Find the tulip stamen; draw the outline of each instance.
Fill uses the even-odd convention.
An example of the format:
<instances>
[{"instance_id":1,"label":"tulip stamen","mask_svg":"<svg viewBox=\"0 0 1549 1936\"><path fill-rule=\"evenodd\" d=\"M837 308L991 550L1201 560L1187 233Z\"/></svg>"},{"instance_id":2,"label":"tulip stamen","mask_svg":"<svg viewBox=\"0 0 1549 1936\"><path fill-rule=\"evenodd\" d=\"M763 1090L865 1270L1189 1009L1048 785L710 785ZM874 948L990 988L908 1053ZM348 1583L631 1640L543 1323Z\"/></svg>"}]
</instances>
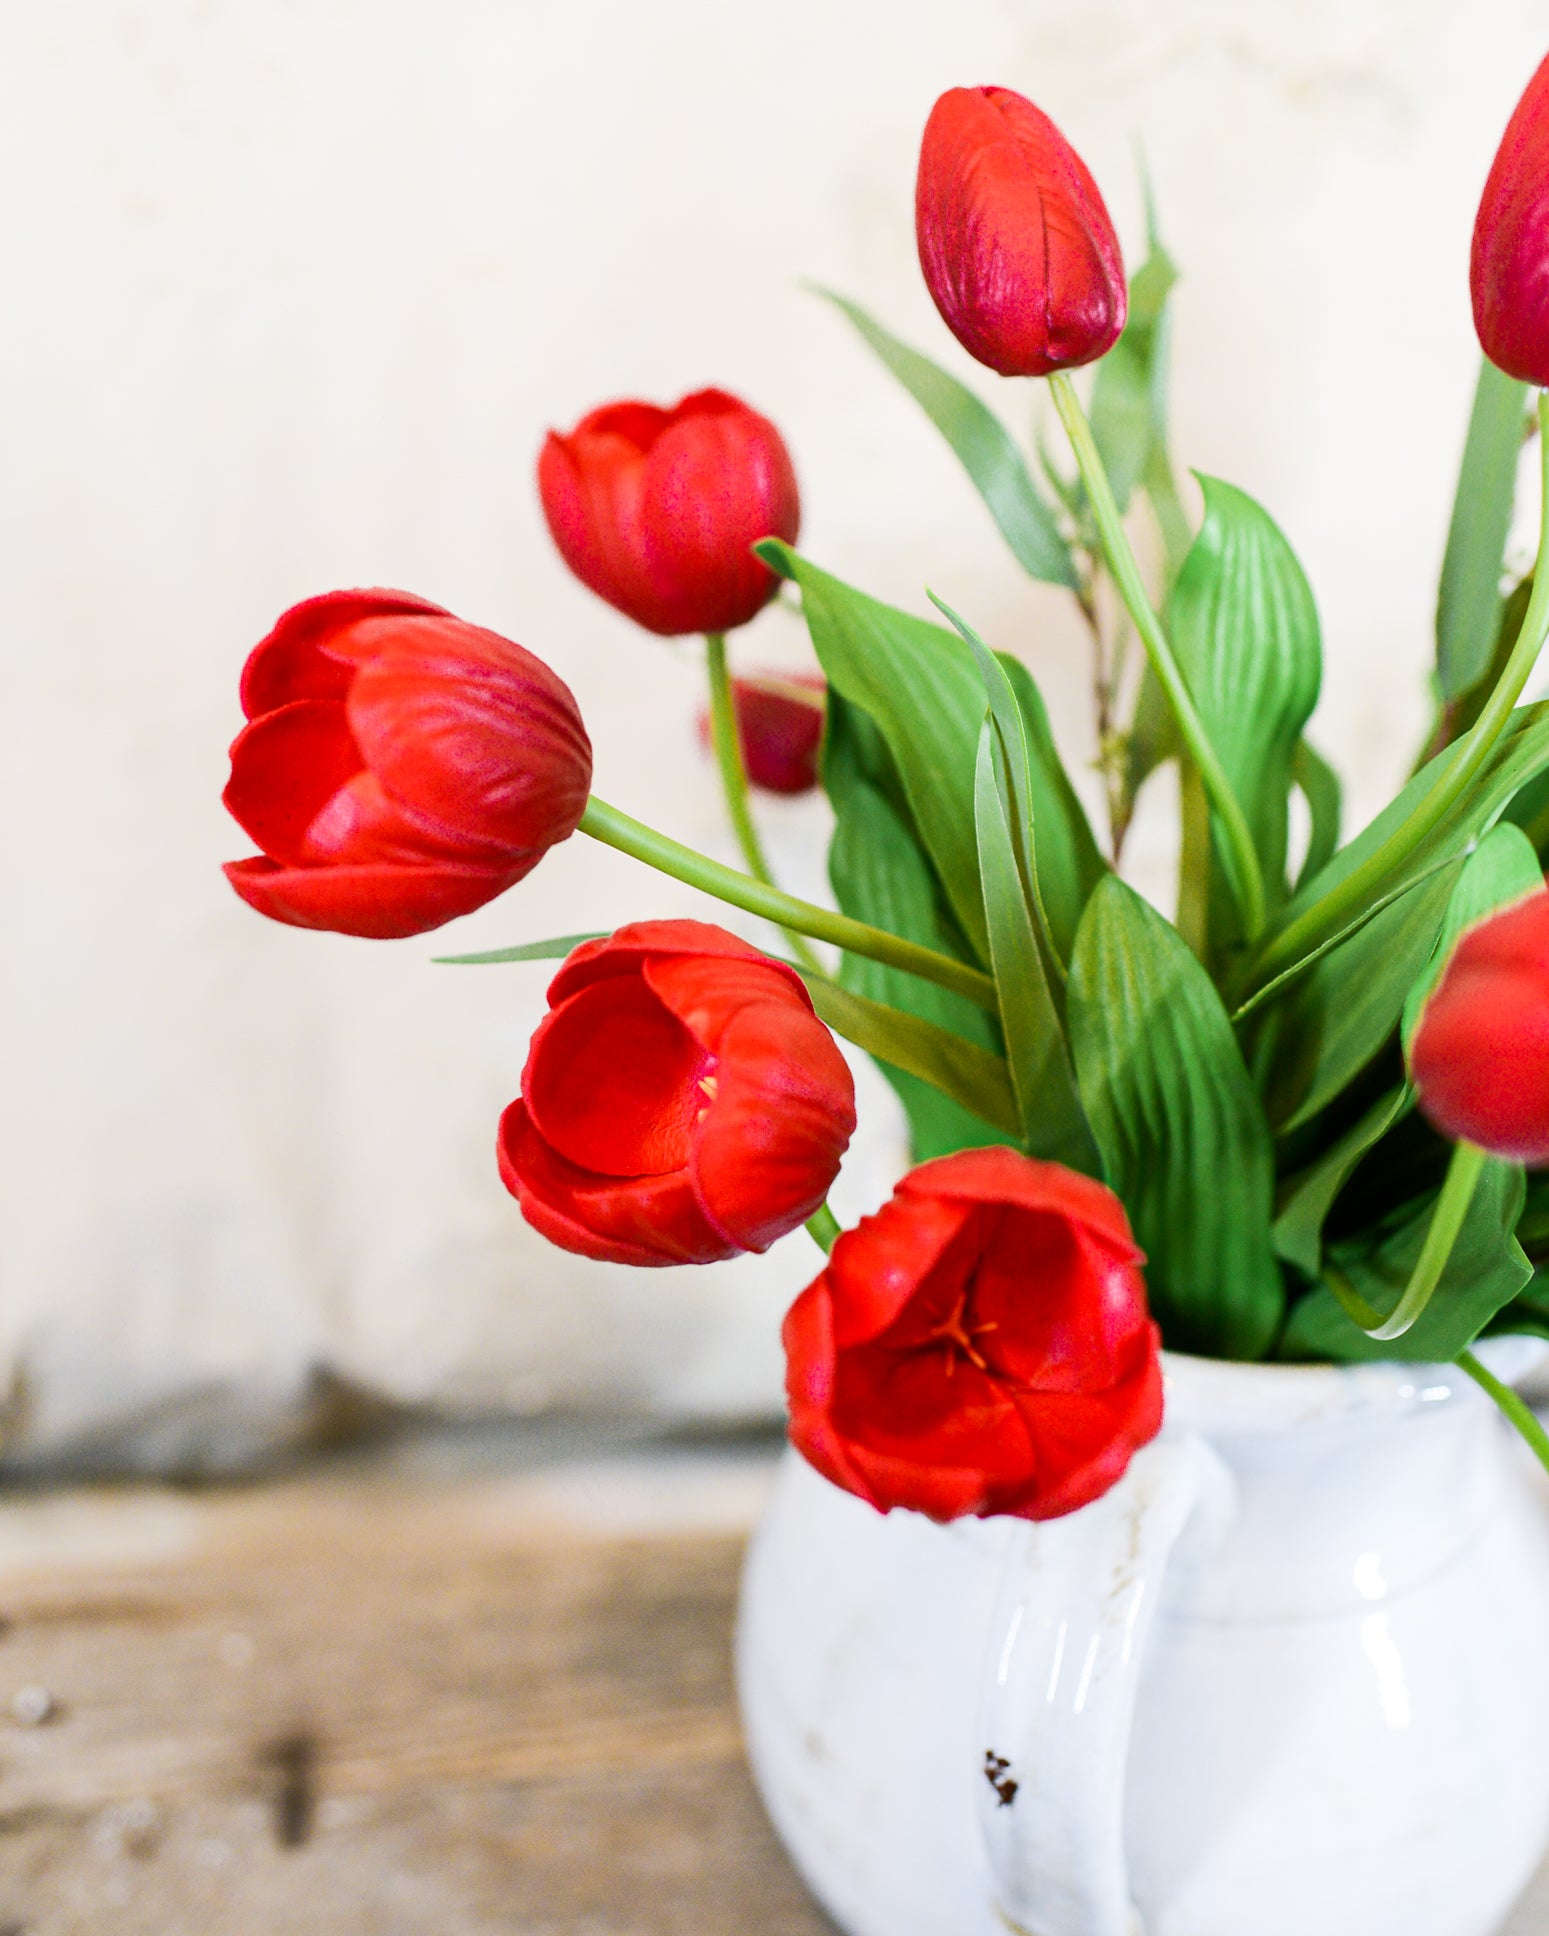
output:
<instances>
[{"instance_id":1,"label":"tulip stamen","mask_svg":"<svg viewBox=\"0 0 1549 1936\"><path fill-rule=\"evenodd\" d=\"M974 1342L977 1335L999 1328L996 1321L968 1322L965 1316L969 1293L967 1289L961 1292L948 1317L930 1333L927 1344L943 1343L947 1351L947 1376L953 1375L959 1352L980 1371L989 1371L989 1364Z\"/></svg>"}]
</instances>

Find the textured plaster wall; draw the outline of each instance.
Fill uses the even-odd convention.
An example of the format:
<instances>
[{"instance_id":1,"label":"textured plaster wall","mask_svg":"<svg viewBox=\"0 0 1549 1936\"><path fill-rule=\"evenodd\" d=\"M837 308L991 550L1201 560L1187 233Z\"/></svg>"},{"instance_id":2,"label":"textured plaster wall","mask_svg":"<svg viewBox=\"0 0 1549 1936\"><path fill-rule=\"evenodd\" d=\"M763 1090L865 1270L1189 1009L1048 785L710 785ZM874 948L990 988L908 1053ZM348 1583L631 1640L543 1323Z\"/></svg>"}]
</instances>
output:
<instances>
[{"instance_id":1,"label":"textured plaster wall","mask_svg":"<svg viewBox=\"0 0 1549 1936\"><path fill-rule=\"evenodd\" d=\"M16 1385L18 1441L45 1450L106 1446L136 1428L145 1457L181 1457L214 1427L230 1445L295 1405L319 1367L393 1398L528 1409L585 1402L734 1414L774 1403L779 1310L814 1262L800 1235L759 1263L636 1275L563 1258L527 1233L493 1172L494 1121L516 1085L544 971L433 969L429 955L695 907L693 897L578 841L504 902L435 939L387 947L270 928L234 901L215 869L244 845L217 805L241 656L284 604L336 583L407 585L535 646L573 683L595 735L599 791L690 840L719 839L712 779L694 744L695 655L640 636L568 580L542 533L530 473L541 431L620 391L669 398L713 380L776 417L798 456L812 553L871 590L918 607L928 581L1034 664L1072 749L1085 746L1085 659L1059 598L1023 582L932 430L797 278L832 282L959 368L914 270L910 194L917 132L942 86L993 79L1022 88L1057 116L1102 180L1132 256L1141 238L1132 142L1143 138L1179 263L1175 438L1180 456L1260 495L1297 544L1321 599L1328 671L1316 736L1346 771L1353 820L1382 801L1421 729L1435 571L1475 368L1464 277L1471 212L1501 125L1549 38L1541 0L934 0L661 0L62 0L0 10L0 248L7 268L0 401L6 612L1 663L0 1375ZM772 817L782 867L817 883L823 816L808 805ZM879 1192L895 1152L885 1109L837 1201L850 1211ZM802 658L797 624L776 611L737 644L745 660ZM1034 405L1025 385L995 399L1022 424Z\"/></svg>"}]
</instances>

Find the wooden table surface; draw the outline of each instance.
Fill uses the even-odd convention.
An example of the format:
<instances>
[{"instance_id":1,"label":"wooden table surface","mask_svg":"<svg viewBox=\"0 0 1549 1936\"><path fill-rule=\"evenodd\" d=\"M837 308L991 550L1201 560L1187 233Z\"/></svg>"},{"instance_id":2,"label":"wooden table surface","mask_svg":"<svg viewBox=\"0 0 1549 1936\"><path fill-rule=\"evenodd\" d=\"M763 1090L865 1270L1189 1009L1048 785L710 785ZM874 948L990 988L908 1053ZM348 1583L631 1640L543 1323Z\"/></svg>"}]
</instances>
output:
<instances>
[{"instance_id":1,"label":"wooden table surface","mask_svg":"<svg viewBox=\"0 0 1549 1936\"><path fill-rule=\"evenodd\" d=\"M602 1936L830 1936L767 1828L743 1766L731 1685L729 1639L741 1545L767 1484L768 1457L657 1456L511 1472L401 1459L332 1466L250 1489L186 1492L150 1487L12 1495L0 1502L0 1936ZM1509 1924L1510 1936L1549 1932L1549 1872Z\"/></svg>"}]
</instances>

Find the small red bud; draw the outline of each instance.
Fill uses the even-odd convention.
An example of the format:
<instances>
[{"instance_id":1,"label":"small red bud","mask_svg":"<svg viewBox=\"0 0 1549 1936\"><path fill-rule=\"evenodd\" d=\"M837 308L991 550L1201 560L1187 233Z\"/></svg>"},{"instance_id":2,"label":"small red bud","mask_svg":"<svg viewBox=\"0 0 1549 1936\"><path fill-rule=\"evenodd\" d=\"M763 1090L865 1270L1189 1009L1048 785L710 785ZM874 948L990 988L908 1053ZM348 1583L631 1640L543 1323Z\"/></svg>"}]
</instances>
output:
<instances>
[{"instance_id":1,"label":"small red bud","mask_svg":"<svg viewBox=\"0 0 1549 1936\"><path fill-rule=\"evenodd\" d=\"M1535 893L1465 932L1422 1013L1411 1047L1411 1068L1421 1111L1446 1137L1475 1144L1505 1158L1536 1167L1549 1164L1549 891Z\"/></svg>"},{"instance_id":2,"label":"small red bud","mask_svg":"<svg viewBox=\"0 0 1549 1936\"><path fill-rule=\"evenodd\" d=\"M947 325L973 357L1003 375L1041 376L1091 362L1108 352L1124 327L1128 290L1119 245L1100 192L1084 163L1046 115L1021 95L1002 87L951 89L936 102L924 132L917 179L916 218L920 262L930 292Z\"/></svg>"},{"instance_id":3,"label":"small red bud","mask_svg":"<svg viewBox=\"0 0 1549 1936\"><path fill-rule=\"evenodd\" d=\"M1470 281L1476 329L1486 356L1507 374L1527 383L1549 387L1549 61L1547 57L1530 81L1506 129L1482 194L1473 236Z\"/></svg>"},{"instance_id":4,"label":"small red bud","mask_svg":"<svg viewBox=\"0 0 1549 1936\"><path fill-rule=\"evenodd\" d=\"M825 682L820 674L767 672L735 678L731 681L734 709L745 770L751 784L775 793L793 795L811 790L819 781L818 763L825 718ZM702 710L698 722L702 745L710 742L709 715Z\"/></svg>"}]
</instances>

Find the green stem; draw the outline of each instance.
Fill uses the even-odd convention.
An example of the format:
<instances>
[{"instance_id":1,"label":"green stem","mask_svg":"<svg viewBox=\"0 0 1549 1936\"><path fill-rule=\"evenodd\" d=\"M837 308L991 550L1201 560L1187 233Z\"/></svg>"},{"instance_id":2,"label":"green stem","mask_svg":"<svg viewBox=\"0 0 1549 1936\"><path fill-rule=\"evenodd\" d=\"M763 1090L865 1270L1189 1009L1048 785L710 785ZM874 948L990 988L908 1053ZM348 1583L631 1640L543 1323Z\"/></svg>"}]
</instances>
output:
<instances>
[{"instance_id":1,"label":"green stem","mask_svg":"<svg viewBox=\"0 0 1549 1936\"><path fill-rule=\"evenodd\" d=\"M1336 929L1363 898L1420 847L1475 779L1507 723L1549 633L1549 393L1540 392L1538 407L1544 498L1533 589L1517 640L1497 683L1471 731L1458 742L1430 789L1411 815L1356 868L1281 930L1263 951L1254 967L1255 979L1272 976Z\"/></svg>"},{"instance_id":2,"label":"green stem","mask_svg":"<svg viewBox=\"0 0 1549 1936\"><path fill-rule=\"evenodd\" d=\"M1378 1324L1365 1326L1370 1336L1383 1342L1395 1340L1409 1331L1427 1307L1451 1255L1471 1203L1486 1159L1486 1151L1475 1145L1462 1141L1455 1145L1443 1186L1436 1202L1421 1251L1405 1290L1391 1315Z\"/></svg>"},{"instance_id":3,"label":"green stem","mask_svg":"<svg viewBox=\"0 0 1549 1936\"><path fill-rule=\"evenodd\" d=\"M826 1255L832 1251L834 1244L841 1233L841 1226L826 1202L806 1221L805 1228Z\"/></svg>"},{"instance_id":4,"label":"green stem","mask_svg":"<svg viewBox=\"0 0 1549 1936\"><path fill-rule=\"evenodd\" d=\"M1245 926L1250 939L1261 933L1265 918L1265 897L1261 870L1248 823L1189 692L1184 676L1148 595L1089 424L1068 373L1058 370L1047 380L1075 455L1096 521L1107 565L1164 691L1222 828L1228 867L1242 907Z\"/></svg>"},{"instance_id":5,"label":"green stem","mask_svg":"<svg viewBox=\"0 0 1549 1936\"><path fill-rule=\"evenodd\" d=\"M749 875L769 888L776 887L750 808L746 769L743 757L728 666L724 632L706 634L712 746L719 770L728 813ZM792 930L786 930L794 954L803 966L815 972L823 972L823 965L804 937Z\"/></svg>"},{"instance_id":6,"label":"green stem","mask_svg":"<svg viewBox=\"0 0 1549 1936\"><path fill-rule=\"evenodd\" d=\"M994 978L953 958L766 885L644 825L592 795L579 824L582 832L691 886L782 927L891 966L959 994L994 1013L998 1009Z\"/></svg>"},{"instance_id":7,"label":"green stem","mask_svg":"<svg viewBox=\"0 0 1549 1936\"><path fill-rule=\"evenodd\" d=\"M1523 1399L1514 1391L1491 1374L1471 1351L1466 1350L1458 1354L1454 1362L1491 1397L1507 1420L1513 1425L1544 1467L1549 1471L1549 1434Z\"/></svg>"}]
</instances>

